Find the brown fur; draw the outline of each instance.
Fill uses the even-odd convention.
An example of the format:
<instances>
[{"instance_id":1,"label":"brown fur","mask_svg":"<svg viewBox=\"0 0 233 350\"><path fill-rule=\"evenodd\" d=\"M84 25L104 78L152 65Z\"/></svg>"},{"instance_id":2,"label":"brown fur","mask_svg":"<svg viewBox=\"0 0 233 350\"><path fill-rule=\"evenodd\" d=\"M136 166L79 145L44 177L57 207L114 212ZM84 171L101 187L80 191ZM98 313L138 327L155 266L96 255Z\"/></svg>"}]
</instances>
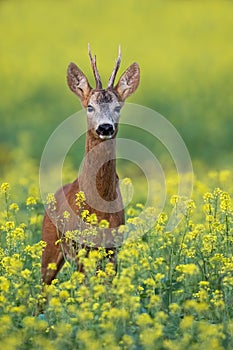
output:
<instances>
[{"instance_id":1,"label":"brown fur","mask_svg":"<svg viewBox=\"0 0 233 350\"><path fill-rule=\"evenodd\" d=\"M50 284L64 263L64 258L61 245L56 243L57 240L62 237L63 233L59 223L55 226L50 217L54 217L55 215L47 210L43 219L42 238L47 244L43 252L42 261L42 281L48 284ZM69 222L69 231L77 228L78 223L76 215L78 216L77 210L77 206L75 203L75 194L79 192L80 188L79 182L82 182L82 187L90 189L86 192L86 197L92 194L93 190L89 184L88 174L93 164L84 161L83 171L79 179L76 179L73 183L65 185L55 194L56 201L56 217L62 217L65 210L69 211L71 215ZM96 182L96 187L101 198L102 198L111 205L111 201L118 197L119 207L122 207L122 200L120 194L118 177L116 171L115 158L102 166L97 173ZM110 228L116 228L122 224L124 224L124 211L122 210L112 213L100 211L93 208L87 204L83 208L89 210L90 214L95 213L99 221L104 220L108 220ZM102 141L95 138L91 132L88 132L86 142L86 152L95 151L94 147L100 143L104 146L105 141ZM48 263L56 263L57 267L56 271L47 269ZM98 237L95 242L97 246L101 246L101 237ZM115 153L115 143L113 140L111 152ZM96 155L94 152L92 159L94 160ZM64 196L67 201L65 204ZM91 200L95 201L95 197Z\"/></svg>"},{"instance_id":2,"label":"brown fur","mask_svg":"<svg viewBox=\"0 0 233 350\"><path fill-rule=\"evenodd\" d=\"M106 220L109 222L110 228L116 228L124 223L124 213L118 178L116 171L116 144L115 139L117 128L111 140L107 141L99 138L95 131L91 129L87 131L86 140L86 151L83 169L79 177L73 183L65 185L55 193L56 203L56 211L54 212L47 208L43 221L42 232L42 238L47 244L42 256L42 281L47 284L50 284L64 263L64 254L68 255L77 255L71 249L68 243L57 244L58 239L62 239L66 230L76 230L80 222L80 215L75 202L76 195L80 190L84 191L87 200L84 209L88 209L90 214L95 213L99 221ZM96 80L97 82L97 89L92 89L84 73L73 63L69 65L67 73L67 81L70 88L80 99L85 109L91 101L97 106L104 104L119 103L122 107L124 100L135 91L139 83L139 76L140 74L138 65L134 63L122 74L115 88L111 85L105 90L98 86L102 86L96 65L96 61L92 59L91 61ZM67 227L65 227L62 218L64 211L68 211L71 215ZM103 238L100 231L100 236L92 237L95 247L100 246ZM55 263L57 267L56 271L48 269L48 263ZM102 199L104 200L101 209L97 208ZM99 170L95 174L95 168ZM110 240L112 238L110 229ZM116 74L117 68L113 74Z\"/></svg>"}]
</instances>

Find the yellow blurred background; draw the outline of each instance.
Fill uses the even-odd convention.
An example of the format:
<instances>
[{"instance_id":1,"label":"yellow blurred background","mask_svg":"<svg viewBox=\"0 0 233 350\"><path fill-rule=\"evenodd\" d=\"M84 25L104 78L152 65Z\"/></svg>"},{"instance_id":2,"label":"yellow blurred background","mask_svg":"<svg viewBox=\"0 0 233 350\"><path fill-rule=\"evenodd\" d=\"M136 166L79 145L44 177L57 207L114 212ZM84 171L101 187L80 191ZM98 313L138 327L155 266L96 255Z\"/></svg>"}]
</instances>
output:
<instances>
[{"instance_id":1,"label":"yellow blurred background","mask_svg":"<svg viewBox=\"0 0 233 350\"><path fill-rule=\"evenodd\" d=\"M24 0L18 1L8 0L0 1L0 79L1 83L0 106L0 168L2 177L12 166L19 167L19 156L21 163L33 158L38 165L42 151L49 136L63 120L81 108L80 104L68 88L66 82L66 68L70 61L76 62L93 84L93 79L87 53L87 43L90 42L93 53L97 53L97 62L102 79L105 85L113 68L119 43L122 49L122 63L119 76L134 60L138 62L141 68L141 81L139 89L128 101L155 109L173 123L183 138L191 155L196 173L214 169L232 168L233 130L233 44L232 40L233 26L233 3L229 1L157 1L147 0L142 2L129 0L108 1L74 0L44 1ZM81 156L74 150L70 155L71 159ZM156 153L160 153L160 148L156 149L153 145L147 145Z\"/></svg>"}]
</instances>

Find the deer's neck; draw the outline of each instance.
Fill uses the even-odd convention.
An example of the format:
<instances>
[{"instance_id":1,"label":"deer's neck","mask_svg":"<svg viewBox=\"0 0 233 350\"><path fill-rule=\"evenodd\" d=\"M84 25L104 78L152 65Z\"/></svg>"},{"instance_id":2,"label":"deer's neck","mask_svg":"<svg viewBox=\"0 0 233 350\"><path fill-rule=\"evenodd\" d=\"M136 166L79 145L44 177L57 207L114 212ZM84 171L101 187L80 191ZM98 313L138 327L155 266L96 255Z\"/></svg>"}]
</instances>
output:
<instances>
[{"instance_id":1,"label":"deer's neck","mask_svg":"<svg viewBox=\"0 0 233 350\"><path fill-rule=\"evenodd\" d=\"M86 138L86 152L82 172L79 179L81 190L83 190L87 197L91 198L93 203L98 203L99 197L106 201L112 201L116 199L117 195L116 188L118 179L116 171L116 140L114 139L104 141L97 139L92 135L91 131L88 131Z\"/></svg>"}]
</instances>

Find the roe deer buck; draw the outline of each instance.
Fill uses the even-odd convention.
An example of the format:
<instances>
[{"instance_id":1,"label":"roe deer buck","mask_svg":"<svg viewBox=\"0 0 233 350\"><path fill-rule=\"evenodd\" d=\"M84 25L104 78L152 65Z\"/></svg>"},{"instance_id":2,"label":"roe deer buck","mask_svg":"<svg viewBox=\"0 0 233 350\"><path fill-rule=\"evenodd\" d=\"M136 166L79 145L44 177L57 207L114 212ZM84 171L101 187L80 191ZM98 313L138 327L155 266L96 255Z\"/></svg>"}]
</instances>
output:
<instances>
[{"instance_id":1,"label":"roe deer buck","mask_svg":"<svg viewBox=\"0 0 233 350\"><path fill-rule=\"evenodd\" d=\"M140 72L138 64L134 63L124 72L114 87L114 81L120 65L121 57L120 47L116 64L109 80L108 87L104 90L96 64L96 55L93 59L89 46L88 48L91 64L96 83L96 89L92 88L83 72L73 63L69 63L67 74L67 80L69 87L79 98L83 107L86 109L87 117L86 150L82 171L78 178L72 183L65 185L55 193L56 207L53 212L47 207L43 222L42 233L42 239L47 243L42 255L42 282L50 284L64 263L64 254L70 255L70 244L65 243L62 224L56 224L53 219L55 215L57 219L62 216L65 210L72 214L67 225L66 229L71 230L77 228L80 215L76 203L76 194L82 190L85 194L86 200L84 205L90 214L95 213L99 222L104 219L108 221L110 228L116 228L124 223L124 211L119 186L118 177L116 171L116 137L121 107L123 106L125 99L135 91L139 84ZM101 246L101 239L104 237L95 237L95 247ZM52 270L47 267L51 263L56 263L56 270Z\"/></svg>"}]
</instances>

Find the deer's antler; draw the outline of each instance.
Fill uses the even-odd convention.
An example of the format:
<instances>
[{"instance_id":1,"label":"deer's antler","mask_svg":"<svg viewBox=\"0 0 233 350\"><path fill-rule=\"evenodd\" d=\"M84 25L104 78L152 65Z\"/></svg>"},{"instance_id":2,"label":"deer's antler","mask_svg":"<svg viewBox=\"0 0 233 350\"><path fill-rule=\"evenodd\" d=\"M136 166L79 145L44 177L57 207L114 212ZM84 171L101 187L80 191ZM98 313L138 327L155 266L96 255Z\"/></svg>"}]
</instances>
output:
<instances>
[{"instance_id":1,"label":"deer's antler","mask_svg":"<svg viewBox=\"0 0 233 350\"><path fill-rule=\"evenodd\" d=\"M118 70L120 66L121 60L121 49L119 44L118 53L118 58L117 58L115 66L109 80L108 87L109 88L113 87L116 75Z\"/></svg>"},{"instance_id":2,"label":"deer's antler","mask_svg":"<svg viewBox=\"0 0 233 350\"><path fill-rule=\"evenodd\" d=\"M96 54L93 59L92 54L90 48L90 44L88 44L88 51L90 59L91 64L95 79L96 83L96 89L102 89L102 84L101 79L99 73L97 69L96 62Z\"/></svg>"}]
</instances>

